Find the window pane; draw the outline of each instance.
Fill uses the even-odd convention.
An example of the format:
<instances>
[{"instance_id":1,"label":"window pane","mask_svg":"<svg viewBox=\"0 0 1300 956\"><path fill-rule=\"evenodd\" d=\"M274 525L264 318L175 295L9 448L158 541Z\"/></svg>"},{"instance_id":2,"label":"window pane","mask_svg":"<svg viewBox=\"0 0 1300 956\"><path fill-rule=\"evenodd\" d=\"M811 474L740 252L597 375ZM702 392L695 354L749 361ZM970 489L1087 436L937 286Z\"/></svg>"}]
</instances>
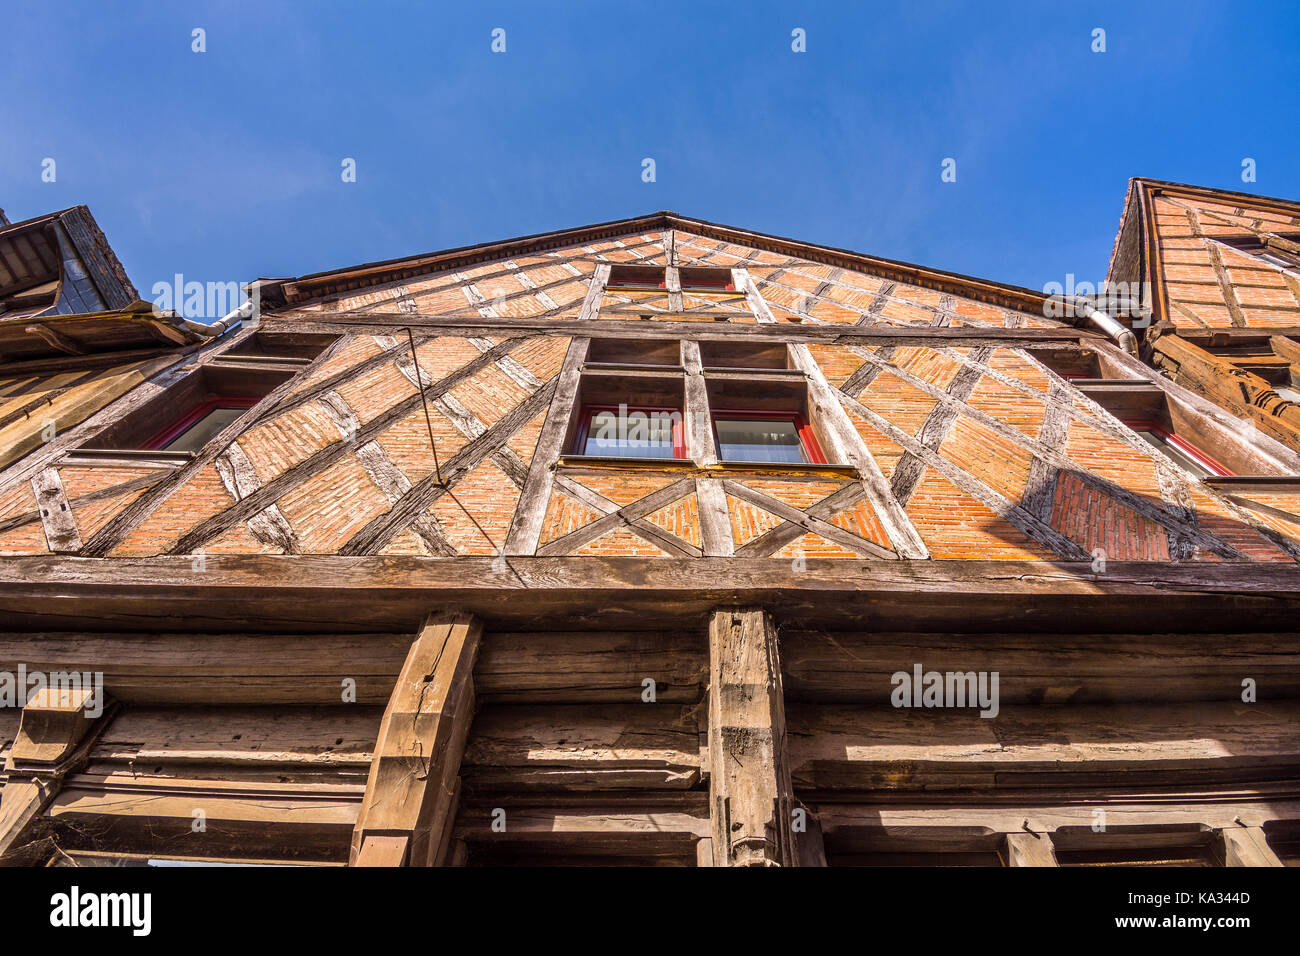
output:
<instances>
[{"instance_id":1,"label":"window pane","mask_svg":"<svg viewBox=\"0 0 1300 956\"><path fill-rule=\"evenodd\" d=\"M667 459L674 459L673 427L677 414L667 411L642 411L632 410L622 419L616 411L599 411L593 414L582 454L586 455Z\"/></svg>"},{"instance_id":2,"label":"window pane","mask_svg":"<svg viewBox=\"0 0 1300 956\"><path fill-rule=\"evenodd\" d=\"M196 451L226 426L234 421L248 409L241 407L218 407L209 412L175 438L163 446L163 449L171 451Z\"/></svg>"},{"instance_id":3,"label":"window pane","mask_svg":"<svg viewBox=\"0 0 1300 956\"><path fill-rule=\"evenodd\" d=\"M1199 462L1157 433L1144 429L1134 429L1142 437L1168 458L1181 465L1199 477L1210 477L1213 473Z\"/></svg>"},{"instance_id":4,"label":"window pane","mask_svg":"<svg viewBox=\"0 0 1300 956\"><path fill-rule=\"evenodd\" d=\"M719 417L715 421L720 457L722 461L749 462L802 463L807 461L795 423L788 419L726 418Z\"/></svg>"}]
</instances>

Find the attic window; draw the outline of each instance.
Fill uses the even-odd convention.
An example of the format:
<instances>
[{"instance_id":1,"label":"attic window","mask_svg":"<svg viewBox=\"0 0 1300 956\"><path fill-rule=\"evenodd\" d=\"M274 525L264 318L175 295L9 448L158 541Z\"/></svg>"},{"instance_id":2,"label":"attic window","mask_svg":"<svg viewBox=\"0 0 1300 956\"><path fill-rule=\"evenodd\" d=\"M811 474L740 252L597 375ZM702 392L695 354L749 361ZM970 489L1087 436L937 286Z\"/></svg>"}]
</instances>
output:
<instances>
[{"instance_id":1,"label":"attic window","mask_svg":"<svg viewBox=\"0 0 1300 956\"><path fill-rule=\"evenodd\" d=\"M617 264L612 266L606 288L636 290L653 290L666 289L666 271L664 267L653 266L623 265Z\"/></svg>"},{"instance_id":2,"label":"attic window","mask_svg":"<svg viewBox=\"0 0 1300 956\"><path fill-rule=\"evenodd\" d=\"M227 427L243 416L278 386L292 377L294 370L281 368L221 366L209 364L180 380L148 402L124 416L68 453L67 460L113 467L135 460L150 462L151 466L175 467L191 458Z\"/></svg>"},{"instance_id":3,"label":"attic window","mask_svg":"<svg viewBox=\"0 0 1300 956\"><path fill-rule=\"evenodd\" d=\"M719 268L681 268L680 273L680 283L682 291L723 292L736 292L731 270Z\"/></svg>"},{"instance_id":4,"label":"attic window","mask_svg":"<svg viewBox=\"0 0 1300 956\"><path fill-rule=\"evenodd\" d=\"M1287 234L1285 235L1269 235L1258 237L1223 238L1219 241L1234 248L1262 259L1274 266L1294 272L1300 268L1300 234Z\"/></svg>"},{"instance_id":5,"label":"attic window","mask_svg":"<svg viewBox=\"0 0 1300 956\"><path fill-rule=\"evenodd\" d=\"M196 452L224 428L233 422L258 401L258 397L236 396L221 396L206 400L177 418L144 442L142 448L180 452Z\"/></svg>"},{"instance_id":6,"label":"attic window","mask_svg":"<svg viewBox=\"0 0 1300 956\"><path fill-rule=\"evenodd\" d=\"M1126 424L1163 455L1200 478L1219 476L1229 476L1233 473L1203 451L1179 436L1162 423L1150 421L1127 421Z\"/></svg>"}]
</instances>

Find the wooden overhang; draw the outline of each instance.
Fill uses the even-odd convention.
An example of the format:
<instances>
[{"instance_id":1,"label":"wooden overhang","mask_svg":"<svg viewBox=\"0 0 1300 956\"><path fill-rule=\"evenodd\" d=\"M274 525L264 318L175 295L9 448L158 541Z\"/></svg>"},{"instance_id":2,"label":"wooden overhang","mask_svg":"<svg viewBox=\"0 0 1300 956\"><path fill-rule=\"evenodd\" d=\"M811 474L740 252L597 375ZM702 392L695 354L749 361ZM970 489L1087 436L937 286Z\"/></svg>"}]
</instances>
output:
<instances>
[{"instance_id":1,"label":"wooden overhang","mask_svg":"<svg viewBox=\"0 0 1300 956\"><path fill-rule=\"evenodd\" d=\"M971 560L891 561L807 558L804 570L793 570L789 561L761 558L510 557L505 564L493 557L426 558L400 556L206 555L201 563L190 556L100 559L57 556L9 557L0 562L0 603L9 629L43 631L87 629L194 632L230 629L288 632L316 629L341 633L416 629L433 609L475 613L491 628L644 628L698 623L719 606L769 607L780 625L908 630L998 631L1010 628L1071 633L1125 630L1220 632L1291 630L1300 607L1300 569L1293 564L1110 562L1098 573L1086 562Z\"/></svg>"},{"instance_id":2,"label":"wooden overhang","mask_svg":"<svg viewBox=\"0 0 1300 956\"><path fill-rule=\"evenodd\" d=\"M174 313L156 313L150 303L136 300L122 310L60 315L44 315L0 320L0 374L8 364L74 356L87 357L119 352L156 351L207 342L208 337L196 332Z\"/></svg>"}]
</instances>

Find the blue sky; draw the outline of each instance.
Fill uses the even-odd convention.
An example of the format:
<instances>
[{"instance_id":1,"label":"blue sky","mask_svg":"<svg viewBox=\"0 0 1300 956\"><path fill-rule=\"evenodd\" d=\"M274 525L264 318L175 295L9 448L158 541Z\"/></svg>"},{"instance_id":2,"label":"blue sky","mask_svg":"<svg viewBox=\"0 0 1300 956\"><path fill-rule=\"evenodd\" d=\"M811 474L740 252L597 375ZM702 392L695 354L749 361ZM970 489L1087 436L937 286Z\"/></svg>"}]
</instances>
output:
<instances>
[{"instance_id":1,"label":"blue sky","mask_svg":"<svg viewBox=\"0 0 1300 956\"><path fill-rule=\"evenodd\" d=\"M633 215L659 209L1041 289L1045 282L1103 278L1129 176L1140 175L1300 199L1300 129L1292 105L1300 71L1300 11L1288 3L873 4L752 2L360 3L164 3L6 0L0 36L0 204L14 221L78 203L88 203L142 294L177 272L200 282L291 275ZM340 163L355 158L358 181L343 183ZM1257 182L1240 181L1245 157L1257 161ZM206 30L206 53L191 52L193 28ZM491 31L505 29L506 53L491 52ZM41 182L42 159L56 160L56 182ZM941 163L956 159L957 182L941 182ZM1106 30L1106 53L1091 52L1093 29ZM642 160L655 159L656 182L642 182ZM806 53L791 51L795 28L806 31Z\"/></svg>"}]
</instances>

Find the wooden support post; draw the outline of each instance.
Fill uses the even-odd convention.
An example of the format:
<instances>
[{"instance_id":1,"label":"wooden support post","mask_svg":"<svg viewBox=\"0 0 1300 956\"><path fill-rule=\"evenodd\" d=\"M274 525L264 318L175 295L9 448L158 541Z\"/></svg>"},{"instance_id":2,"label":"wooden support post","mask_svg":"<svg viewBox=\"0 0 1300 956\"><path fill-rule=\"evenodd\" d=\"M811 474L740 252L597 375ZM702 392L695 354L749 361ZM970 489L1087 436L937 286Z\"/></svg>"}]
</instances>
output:
<instances>
[{"instance_id":1,"label":"wooden support post","mask_svg":"<svg viewBox=\"0 0 1300 956\"><path fill-rule=\"evenodd\" d=\"M1051 837L1046 833L1031 833L1026 831L1005 834L1005 854L1008 867L1059 867Z\"/></svg>"},{"instance_id":2,"label":"wooden support post","mask_svg":"<svg viewBox=\"0 0 1300 956\"><path fill-rule=\"evenodd\" d=\"M1219 831L1225 867L1280 867L1284 865L1268 844L1262 827L1228 827Z\"/></svg>"},{"instance_id":3,"label":"wooden support post","mask_svg":"<svg viewBox=\"0 0 1300 956\"><path fill-rule=\"evenodd\" d=\"M102 692L92 688L44 688L34 693L23 708L17 735L6 761L5 769L8 780L0 796L0 864L37 863L23 852L35 839L40 813L58 792L65 774L83 762L95 738L111 717Z\"/></svg>"},{"instance_id":4,"label":"wooden support post","mask_svg":"<svg viewBox=\"0 0 1300 956\"><path fill-rule=\"evenodd\" d=\"M473 670L482 631L481 622L469 614L441 613L430 616L410 649L383 716L363 802L353 834L350 866L432 866L444 862L459 785L459 769L474 711Z\"/></svg>"},{"instance_id":5,"label":"wooden support post","mask_svg":"<svg viewBox=\"0 0 1300 956\"><path fill-rule=\"evenodd\" d=\"M709 760L710 764L710 804L714 864L718 866L796 866L792 828L793 792L786 750L784 705L777 632L770 614L760 609L715 611L710 622Z\"/></svg>"}]
</instances>

